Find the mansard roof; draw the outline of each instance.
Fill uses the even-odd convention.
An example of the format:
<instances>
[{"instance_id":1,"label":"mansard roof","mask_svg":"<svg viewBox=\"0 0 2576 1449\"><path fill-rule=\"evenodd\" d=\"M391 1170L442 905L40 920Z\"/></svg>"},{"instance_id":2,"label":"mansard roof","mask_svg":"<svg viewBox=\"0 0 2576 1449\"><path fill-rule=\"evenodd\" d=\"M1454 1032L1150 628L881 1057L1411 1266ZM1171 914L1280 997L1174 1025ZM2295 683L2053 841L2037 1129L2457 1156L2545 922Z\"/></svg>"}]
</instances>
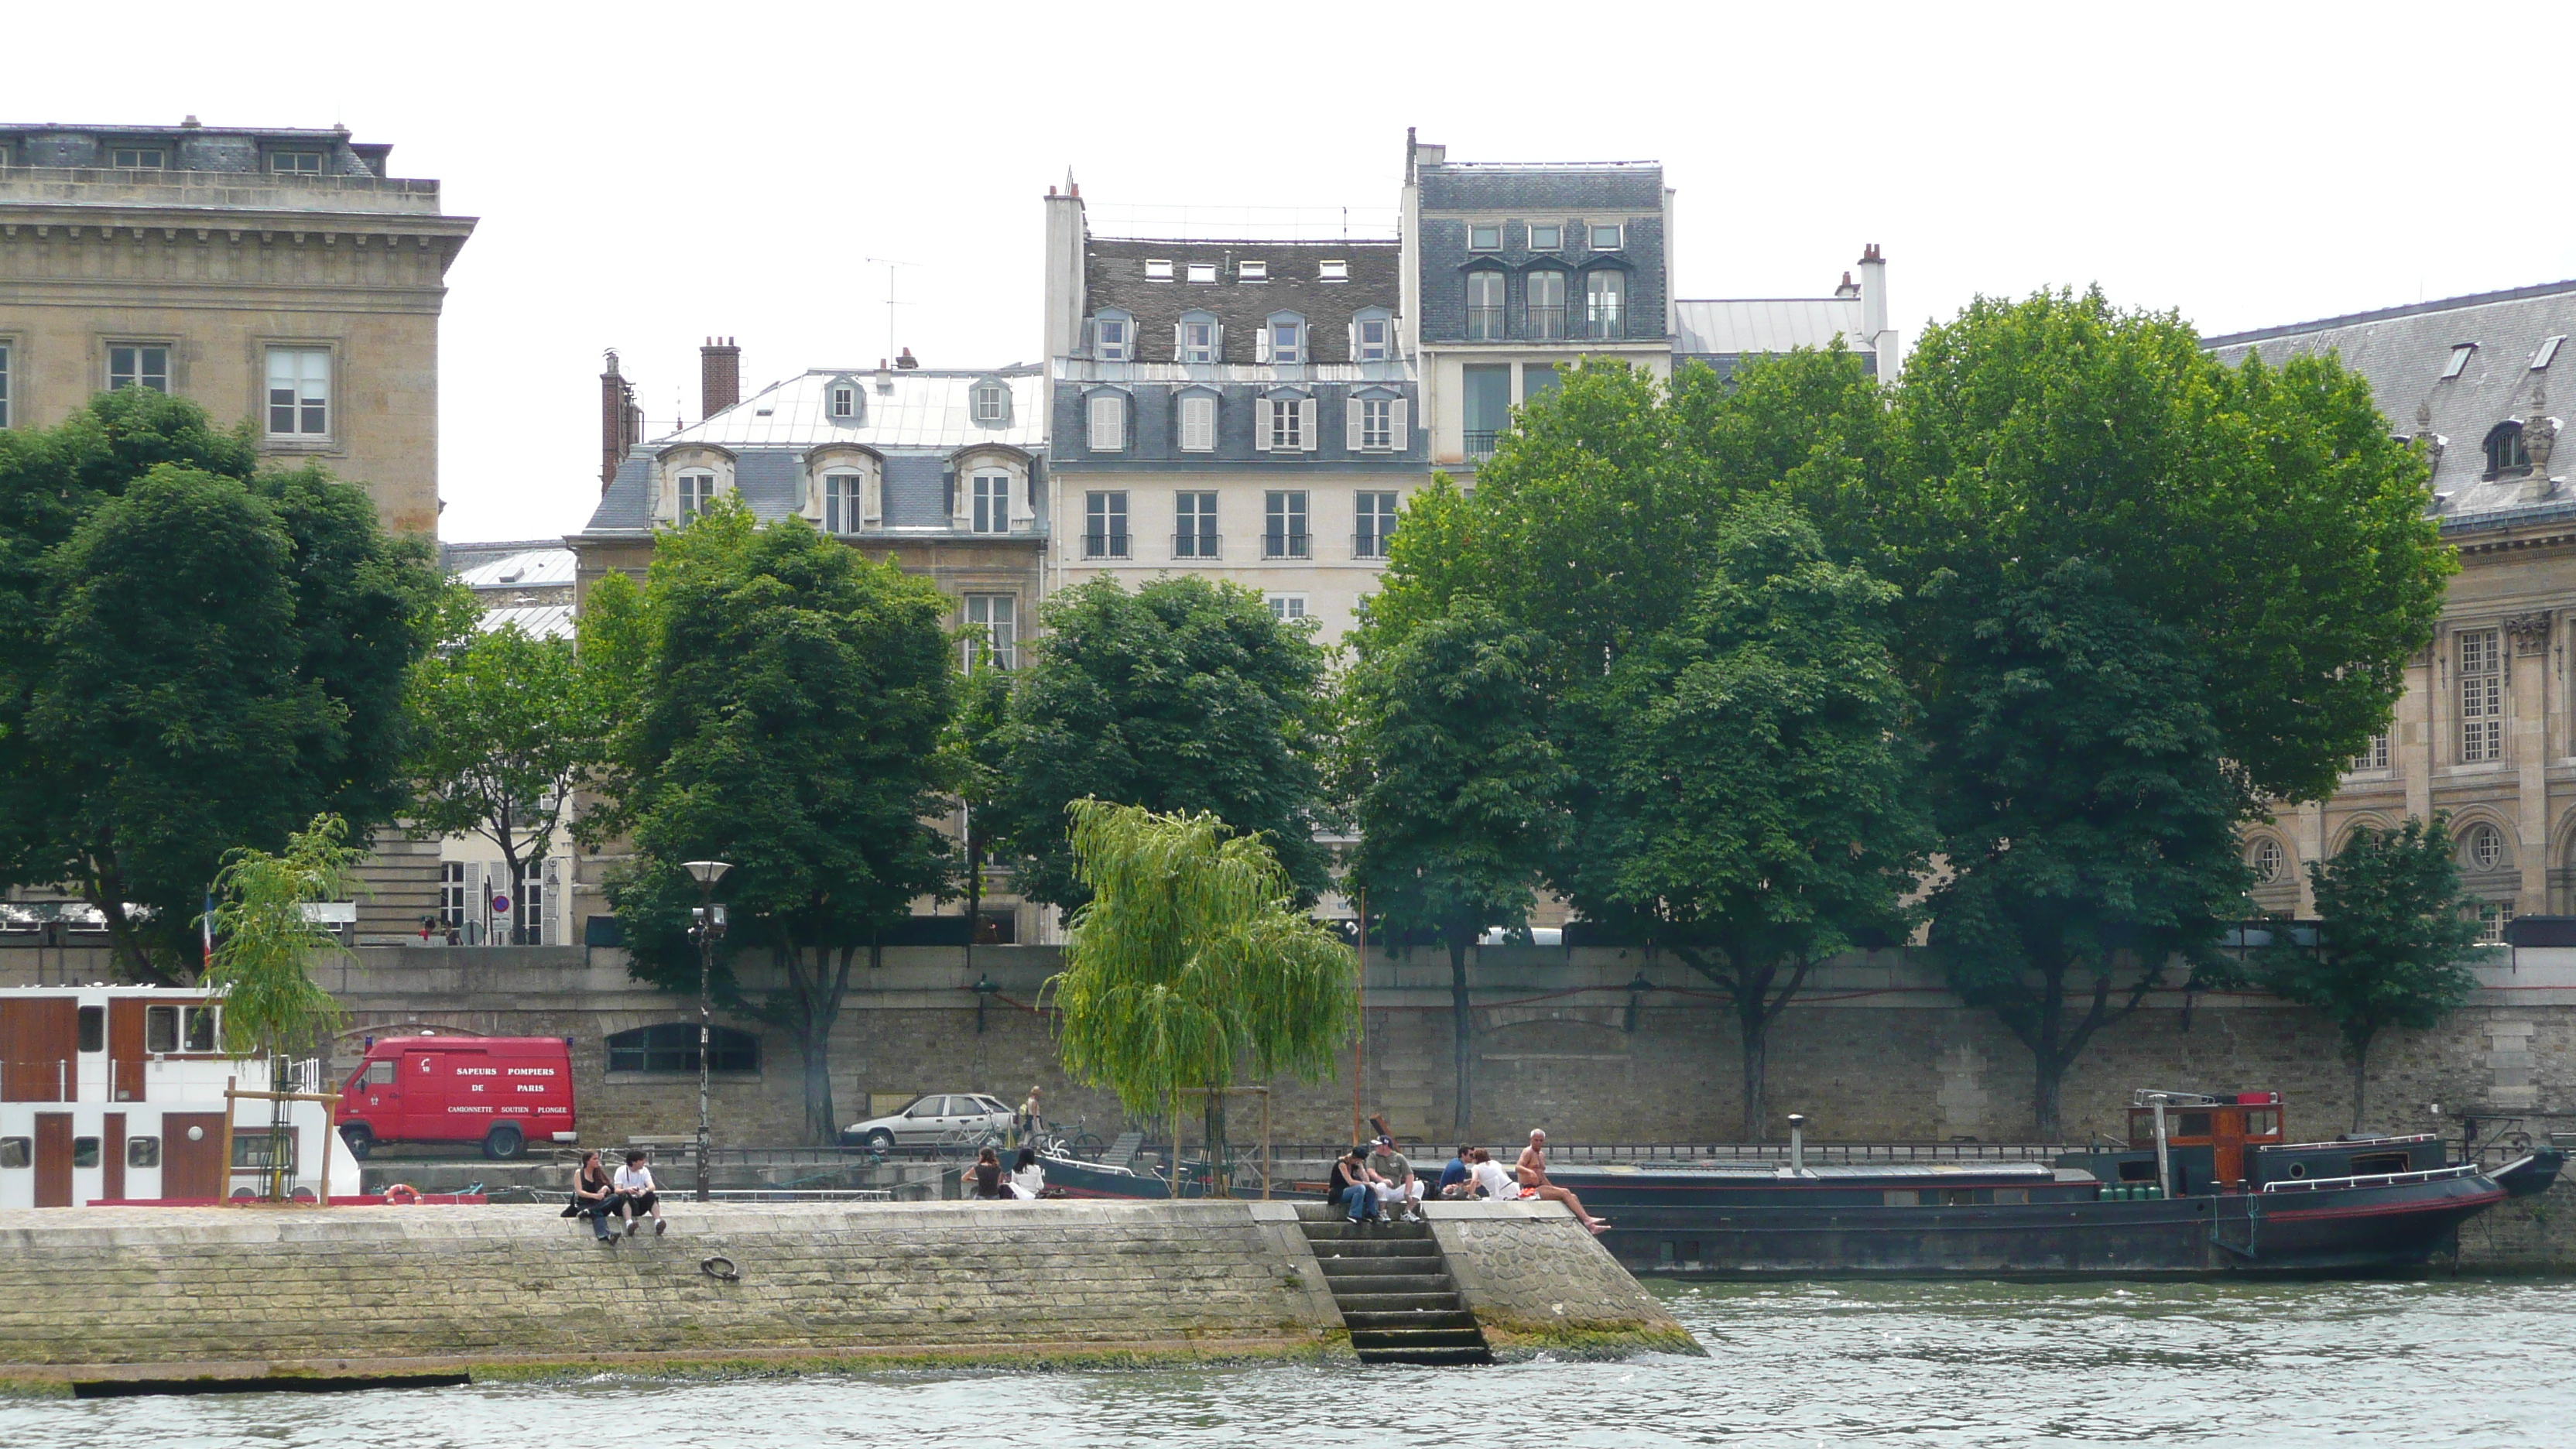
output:
<instances>
[{"instance_id":1,"label":"mansard roof","mask_svg":"<svg viewBox=\"0 0 2576 1449\"><path fill-rule=\"evenodd\" d=\"M1350 362L1350 341L1344 324L1358 312L1373 307L1394 311L1401 303L1401 245L1393 239L1329 241L1175 241L1093 237L1084 243L1087 316L1115 309L1136 319L1135 360L1146 362L1175 362L1175 325L1186 311L1208 311L1223 325L1223 362L1253 364L1258 330L1274 313L1293 312L1306 318L1313 363ZM1266 262L1267 280L1247 281L1240 277L1241 261ZM1321 262L1344 262L1347 280L1323 281ZM1215 281L1194 283L1186 279L1191 264L1213 266ZM1171 262L1171 279L1148 278L1147 262Z\"/></svg>"}]
</instances>

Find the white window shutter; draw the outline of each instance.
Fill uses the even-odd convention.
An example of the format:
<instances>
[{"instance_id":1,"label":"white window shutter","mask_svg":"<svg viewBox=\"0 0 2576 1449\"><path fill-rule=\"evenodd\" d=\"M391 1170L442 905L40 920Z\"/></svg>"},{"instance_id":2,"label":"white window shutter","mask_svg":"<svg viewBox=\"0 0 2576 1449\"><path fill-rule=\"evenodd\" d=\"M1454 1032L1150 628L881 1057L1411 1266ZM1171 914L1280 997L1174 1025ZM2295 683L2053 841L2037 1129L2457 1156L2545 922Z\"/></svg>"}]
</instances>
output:
<instances>
[{"instance_id":1,"label":"white window shutter","mask_svg":"<svg viewBox=\"0 0 2576 1449\"><path fill-rule=\"evenodd\" d=\"M1300 399L1297 405L1299 412L1299 435L1303 451L1316 451L1319 442L1317 434L1318 412L1316 400L1311 397Z\"/></svg>"},{"instance_id":2,"label":"white window shutter","mask_svg":"<svg viewBox=\"0 0 2576 1449\"><path fill-rule=\"evenodd\" d=\"M1265 323L1256 332L1255 363L1266 364L1272 360L1271 337L1269 326Z\"/></svg>"},{"instance_id":3,"label":"white window shutter","mask_svg":"<svg viewBox=\"0 0 2576 1449\"><path fill-rule=\"evenodd\" d=\"M1389 422L1390 446L1397 451L1408 449L1410 440L1409 400L1399 397L1389 403Z\"/></svg>"},{"instance_id":4,"label":"white window shutter","mask_svg":"<svg viewBox=\"0 0 2576 1449\"><path fill-rule=\"evenodd\" d=\"M1272 417L1273 400L1256 394L1253 403L1252 430L1252 445L1256 450L1267 451L1271 449Z\"/></svg>"},{"instance_id":5,"label":"white window shutter","mask_svg":"<svg viewBox=\"0 0 2576 1449\"><path fill-rule=\"evenodd\" d=\"M971 525L972 494L971 474L952 467L948 474L952 512L952 526L965 529Z\"/></svg>"},{"instance_id":6,"label":"white window shutter","mask_svg":"<svg viewBox=\"0 0 2576 1449\"><path fill-rule=\"evenodd\" d=\"M1345 405L1346 423L1345 449L1349 452L1357 453L1364 447L1363 414L1363 403L1357 396L1347 397Z\"/></svg>"},{"instance_id":7,"label":"white window shutter","mask_svg":"<svg viewBox=\"0 0 2576 1449\"><path fill-rule=\"evenodd\" d=\"M1011 485L1009 515L1012 526L1016 530L1034 524L1034 514L1033 483L1025 475L1012 477Z\"/></svg>"},{"instance_id":8,"label":"white window shutter","mask_svg":"<svg viewBox=\"0 0 2576 1449\"><path fill-rule=\"evenodd\" d=\"M883 516L882 481L877 469L871 465L864 471L861 482L862 500L862 520L864 524L881 524Z\"/></svg>"},{"instance_id":9,"label":"white window shutter","mask_svg":"<svg viewBox=\"0 0 2576 1449\"><path fill-rule=\"evenodd\" d=\"M1186 344L1186 336L1187 322L1177 320L1173 325L1173 344L1172 359L1176 362L1187 361Z\"/></svg>"}]
</instances>

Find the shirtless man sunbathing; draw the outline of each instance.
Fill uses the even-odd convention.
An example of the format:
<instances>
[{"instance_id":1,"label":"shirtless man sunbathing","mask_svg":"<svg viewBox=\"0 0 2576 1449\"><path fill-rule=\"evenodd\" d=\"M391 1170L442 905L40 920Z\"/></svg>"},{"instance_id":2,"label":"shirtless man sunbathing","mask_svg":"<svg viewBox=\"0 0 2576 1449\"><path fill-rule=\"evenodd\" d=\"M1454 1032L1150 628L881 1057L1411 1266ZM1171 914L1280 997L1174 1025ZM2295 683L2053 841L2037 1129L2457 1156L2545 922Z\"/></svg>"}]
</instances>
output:
<instances>
[{"instance_id":1,"label":"shirtless man sunbathing","mask_svg":"<svg viewBox=\"0 0 2576 1449\"><path fill-rule=\"evenodd\" d=\"M1608 1225L1608 1220L1589 1216L1573 1192L1551 1184L1547 1178L1544 1153L1546 1135L1542 1129L1530 1132L1529 1144L1520 1155L1516 1167L1519 1182L1529 1194L1544 1199L1561 1202L1596 1234Z\"/></svg>"}]
</instances>

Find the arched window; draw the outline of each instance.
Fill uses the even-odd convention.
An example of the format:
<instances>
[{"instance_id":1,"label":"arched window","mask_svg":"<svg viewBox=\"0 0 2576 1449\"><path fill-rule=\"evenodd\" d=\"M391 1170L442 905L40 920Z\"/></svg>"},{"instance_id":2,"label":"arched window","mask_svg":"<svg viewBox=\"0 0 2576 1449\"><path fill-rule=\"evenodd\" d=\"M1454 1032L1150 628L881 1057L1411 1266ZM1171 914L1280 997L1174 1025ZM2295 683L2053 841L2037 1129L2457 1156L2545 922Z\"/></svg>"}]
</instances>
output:
<instances>
[{"instance_id":1,"label":"arched window","mask_svg":"<svg viewBox=\"0 0 2576 1449\"><path fill-rule=\"evenodd\" d=\"M677 480L677 522L684 525L708 511L715 497L717 479L713 471L693 470L679 474Z\"/></svg>"},{"instance_id":2,"label":"arched window","mask_svg":"<svg viewBox=\"0 0 2576 1449\"><path fill-rule=\"evenodd\" d=\"M2505 862L2505 844L2501 831L2491 824L2479 823L2469 827L2461 836L2460 856L2462 863L2472 870L2483 872L2499 869Z\"/></svg>"},{"instance_id":3,"label":"arched window","mask_svg":"<svg viewBox=\"0 0 2576 1449\"><path fill-rule=\"evenodd\" d=\"M1498 269L1487 267L1468 271L1465 275L1466 336L1470 340L1501 340L1505 335L1505 274Z\"/></svg>"},{"instance_id":4,"label":"arched window","mask_svg":"<svg viewBox=\"0 0 2576 1449\"><path fill-rule=\"evenodd\" d=\"M1526 317L1525 335L1534 339L1560 339L1566 337L1566 271L1550 267L1540 267L1530 271L1525 277Z\"/></svg>"},{"instance_id":5,"label":"arched window","mask_svg":"<svg viewBox=\"0 0 2576 1449\"><path fill-rule=\"evenodd\" d=\"M2486 477L2495 478L2528 475L2532 466L2521 423L2507 420L2493 428L2485 439Z\"/></svg>"},{"instance_id":6,"label":"arched window","mask_svg":"<svg viewBox=\"0 0 2576 1449\"><path fill-rule=\"evenodd\" d=\"M608 1071L694 1075L699 1069L698 1049L699 1024L687 1022L665 1022L612 1034L605 1039ZM709 1070L715 1072L756 1073L759 1069L759 1039L754 1035L725 1026L709 1025Z\"/></svg>"},{"instance_id":7,"label":"arched window","mask_svg":"<svg viewBox=\"0 0 2576 1449\"><path fill-rule=\"evenodd\" d=\"M2256 839L2250 855L2250 864L2257 883L2268 884L2278 882L2285 875L2287 867L2286 853L2277 839L2267 836Z\"/></svg>"},{"instance_id":8,"label":"arched window","mask_svg":"<svg viewBox=\"0 0 2576 1449\"><path fill-rule=\"evenodd\" d=\"M865 476L855 472L835 472L824 475L824 530L833 535L850 535L862 532Z\"/></svg>"}]
</instances>

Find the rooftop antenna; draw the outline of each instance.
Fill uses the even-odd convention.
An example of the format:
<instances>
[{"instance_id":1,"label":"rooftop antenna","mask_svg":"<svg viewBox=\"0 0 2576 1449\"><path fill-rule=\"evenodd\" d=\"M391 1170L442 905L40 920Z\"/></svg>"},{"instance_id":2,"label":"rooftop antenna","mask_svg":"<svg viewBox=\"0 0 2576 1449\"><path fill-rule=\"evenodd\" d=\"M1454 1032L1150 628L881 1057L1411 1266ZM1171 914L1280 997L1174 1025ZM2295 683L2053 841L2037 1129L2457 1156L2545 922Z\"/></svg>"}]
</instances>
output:
<instances>
[{"instance_id":1,"label":"rooftop antenna","mask_svg":"<svg viewBox=\"0 0 2576 1449\"><path fill-rule=\"evenodd\" d=\"M922 265L901 260L867 257L862 260L867 264L884 265L887 269L886 279L887 339L884 356L891 358L897 354L895 339L895 309L899 304L896 295L896 269L902 267L917 267Z\"/></svg>"}]
</instances>

